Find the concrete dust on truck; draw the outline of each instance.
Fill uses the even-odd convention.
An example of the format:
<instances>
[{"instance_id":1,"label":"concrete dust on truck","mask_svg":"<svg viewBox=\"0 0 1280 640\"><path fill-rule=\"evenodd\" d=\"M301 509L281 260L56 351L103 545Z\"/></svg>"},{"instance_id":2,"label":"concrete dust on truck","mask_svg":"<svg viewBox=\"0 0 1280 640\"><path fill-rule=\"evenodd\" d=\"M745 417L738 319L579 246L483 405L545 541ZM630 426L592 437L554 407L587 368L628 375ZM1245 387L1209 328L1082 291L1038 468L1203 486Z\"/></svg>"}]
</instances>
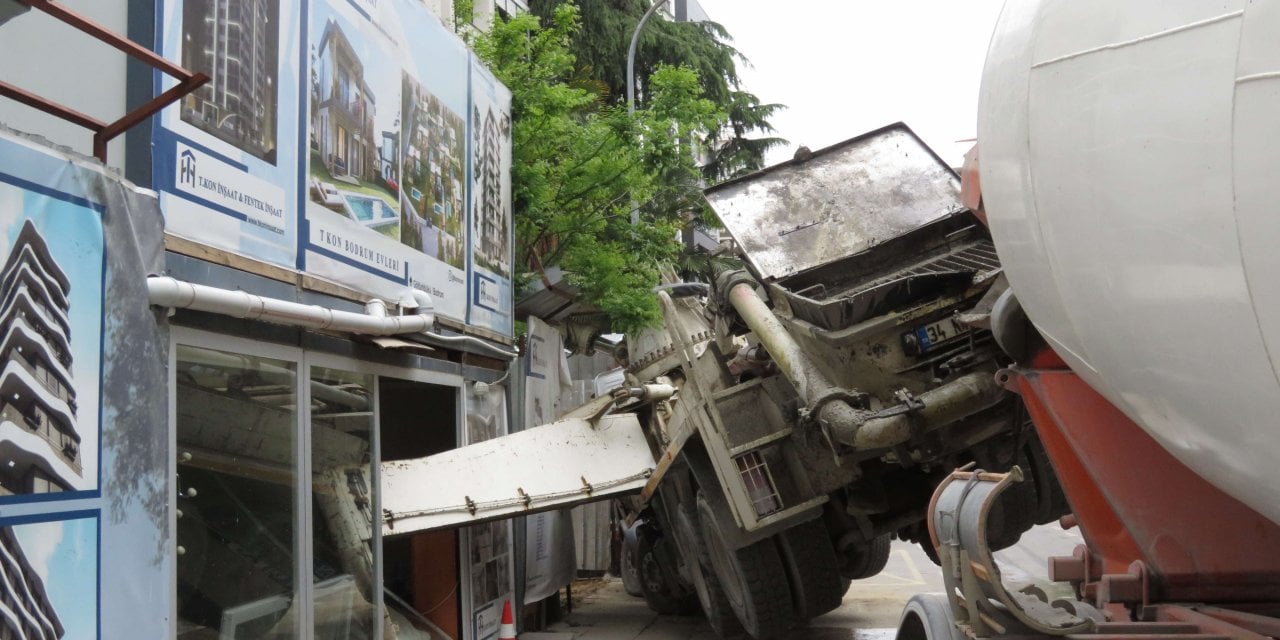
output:
<instances>
[{"instance_id":1,"label":"concrete dust on truck","mask_svg":"<svg viewBox=\"0 0 1280 640\"><path fill-rule=\"evenodd\" d=\"M718 634L774 638L838 606L851 583L883 570L893 537L918 542L933 555L924 519L933 490L954 468L970 464L993 471L1024 469L1028 480L1006 494L990 533L994 547L1008 546L1033 525L1054 520L1068 509L1020 400L996 383L994 373L1009 363L988 330L991 306L1007 287L988 232L960 202L959 179L909 128L898 123L711 189L706 196L739 247L744 269L719 273L711 285L677 284L659 289L665 326L628 339L629 376L636 382L653 380L676 389L673 397L637 411L659 465L640 496L623 499L638 522L633 558L643 595L654 609L668 614L701 608Z\"/></svg>"}]
</instances>

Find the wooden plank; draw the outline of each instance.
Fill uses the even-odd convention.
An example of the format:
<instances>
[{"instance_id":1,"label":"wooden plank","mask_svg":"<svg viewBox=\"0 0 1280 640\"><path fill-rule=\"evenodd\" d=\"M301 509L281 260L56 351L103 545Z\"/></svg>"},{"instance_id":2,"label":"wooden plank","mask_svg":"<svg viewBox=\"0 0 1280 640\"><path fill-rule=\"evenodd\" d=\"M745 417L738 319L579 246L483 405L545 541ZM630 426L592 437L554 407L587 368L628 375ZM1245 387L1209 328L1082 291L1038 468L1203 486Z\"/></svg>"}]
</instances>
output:
<instances>
[{"instance_id":1,"label":"wooden plank","mask_svg":"<svg viewBox=\"0 0 1280 640\"><path fill-rule=\"evenodd\" d=\"M504 334L492 330L484 327L472 326L466 327L466 333L505 345L510 346L514 344L513 338Z\"/></svg>"},{"instance_id":2,"label":"wooden plank","mask_svg":"<svg viewBox=\"0 0 1280 640\"><path fill-rule=\"evenodd\" d=\"M165 237L165 249L172 252L243 271L296 286L298 282L298 275L296 271L245 257L223 249L216 248L166 232Z\"/></svg>"},{"instance_id":3,"label":"wooden plank","mask_svg":"<svg viewBox=\"0 0 1280 640\"><path fill-rule=\"evenodd\" d=\"M369 301L373 296L359 291L355 289L307 274L300 274L299 281L301 288L318 293L363 304ZM387 301L389 307L394 307L397 301Z\"/></svg>"}]
</instances>

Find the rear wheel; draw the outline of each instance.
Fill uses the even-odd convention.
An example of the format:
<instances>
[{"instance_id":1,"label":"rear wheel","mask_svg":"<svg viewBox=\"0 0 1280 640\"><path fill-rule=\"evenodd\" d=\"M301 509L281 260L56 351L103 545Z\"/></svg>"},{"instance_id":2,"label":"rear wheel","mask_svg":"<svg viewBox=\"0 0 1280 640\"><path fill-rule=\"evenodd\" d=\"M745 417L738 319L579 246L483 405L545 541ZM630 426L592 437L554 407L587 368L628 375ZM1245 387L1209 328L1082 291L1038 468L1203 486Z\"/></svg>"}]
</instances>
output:
<instances>
[{"instance_id":1,"label":"rear wheel","mask_svg":"<svg viewBox=\"0 0 1280 640\"><path fill-rule=\"evenodd\" d=\"M673 583L672 576L663 567L660 559L661 555L655 551L655 545L668 544L646 527L642 527L637 533L638 537L635 557L640 591L649 607L657 613L667 615L685 615L698 611L698 601L694 595L682 590Z\"/></svg>"},{"instance_id":2,"label":"rear wheel","mask_svg":"<svg viewBox=\"0 0 1280 640\"><path fill-rule=\"evenodd\" d=\"M698 494L697 509L708 562L741 626L750 635L758 640L768 640L784 636L796 619L785 569L772 539L764 540L737 550L731 550L726 543L714 512L704 496Z\"/></svg>"},{"instance_id":3,"label":"rear wheel","mask_svg":"<svg viewBox=\"0 0 1280 640\"><path fill-rule=\"evenodd\" d=\"M875 538L865 545L846 551L843 555L840 573L843 577L853 580L863 579L874 576L881 572L886 566L890 551L891 538L888 533Z\"/></svg>"},{"instance_id":4,"label":"rear wheel","mask_svg":"<svg viewBox=\"0 0 1280 640\"><path fill-rule=\"evenodd\" d=\"M840 605L848 585L843 583L839 571L839 564L827 530L820 519L815 519L791 528L775 538L789 577L793 604L797 621L802 623L835 609Z\"/></svg>"},{"instance_id":5,"label":"rear wheel","mask_svg":"<svg viewBox=\"0 0 1280 640\"><path fill-rule=\"evenodd\" d=\"M638 543L636 529L639 525L633 525L625 529L620 561L621 578L625 592L632 596L639 597L643 595L641 588L636 559Z\"/></svg>"},{"instance_id":6,"label":"rear wheel","mask_svg":"<svg viewBox=\"0 0 1280 640\"><path fill-rule=\"evenodd\" d=\"M726 639L742 637L744 631L728 599L713 570L700 559L695 570L699 573L695 577L695 587L700 605L712 629L719 638Z\"/></svg>"}]
</instances>

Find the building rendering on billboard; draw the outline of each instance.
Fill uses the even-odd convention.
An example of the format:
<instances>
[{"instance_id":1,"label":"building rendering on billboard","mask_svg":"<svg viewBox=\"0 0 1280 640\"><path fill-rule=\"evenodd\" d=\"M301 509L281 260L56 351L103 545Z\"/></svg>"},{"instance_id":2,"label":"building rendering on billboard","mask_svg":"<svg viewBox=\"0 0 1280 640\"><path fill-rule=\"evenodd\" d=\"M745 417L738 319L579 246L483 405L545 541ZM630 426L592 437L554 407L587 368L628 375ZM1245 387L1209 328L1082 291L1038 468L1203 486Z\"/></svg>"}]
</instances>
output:
<instances>
[{"instance_id":1,"label":"building rendering on billboard","mask_svg":"<svg viewBox=\"0 0 1280 640\"><path fill-rule=\"evenodd\" d=\"M23 223L0 273L0 352L5 363L0 378L0 446L10 463L0 467L0 494L46 493L71 490L79 485L83 472L80 460L81 439L76 428L76 396L72 368L69 279L53 257L42 235L29 218Z\"/></svg>"}]
</instances>

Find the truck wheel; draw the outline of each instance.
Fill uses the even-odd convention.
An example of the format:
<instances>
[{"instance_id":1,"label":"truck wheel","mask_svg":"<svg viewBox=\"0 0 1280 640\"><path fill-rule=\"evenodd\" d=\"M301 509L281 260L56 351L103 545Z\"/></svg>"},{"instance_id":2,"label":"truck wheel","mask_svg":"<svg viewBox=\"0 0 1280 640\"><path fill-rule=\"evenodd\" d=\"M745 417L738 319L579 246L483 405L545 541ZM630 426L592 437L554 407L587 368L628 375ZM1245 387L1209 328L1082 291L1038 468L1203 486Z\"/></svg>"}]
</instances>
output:
<instances>
[{"instance_id":1,"label":"truck wheel","mask_svg":"<svg viewBox=\"0 0 1280 640\"><path fill-rule=\"evenodd\" d=\"M638 542L627 536L624 541L621 553L620 566L622 582L625 591L628 595L639 597L643 596L636 560L637 551L636 546Z\"/></svg>"},{"instance_id":2,"label":"truck wheel","mask_svg":"<svg viewBox=\"0 0 1280 640\"><path fill-rule=\"evenodd\" d=\"M843 577L853 580L868 578L876 575L882 571L887 563L890 551L891 536L886 534L877 537L863 546L850 550L843 555L843 563L840 569L840 573Z\"/></svg>"},{"instance_id":3,"label":"truck wheel","mask_svg":"<svg viewBox=\"0 0 1280 640\"><path fill-rule=\"evenodd\" d=\"M821 519L814 519L791 528L775 537L789 578L796 621L802 623L835 609L840 605L848 584L842 584L837 558L828 533Z\"/></svg>"},{"instance_id":4,"label":"truck wheel","mask_svg":"<svg viewBox=\"0 0 1280 640\"><path fill-rule=\"evenodd\" d=\"M712 569L704 563L705 557L696 562L695 590L703 612L716 636L724 640L741 637L743 633L743 629Z\"/></svg>"},{"instance_id":5,"label":"truck wheel","mask_svg":"<svg viewBox=\"0 0 1280 640\"><path fill-rule=\"evenodd\" d=\"M735 551L729 550L713 510L700 493L696 502L707 559L729 603L745 631L756 640L769 640L785 636L795 619L793 606L785 569L772 539L764 540Z\"/></svg>"},{"instance_id":6,"label":"truck wheel","mask_svg":"<svg viewBox=\"0 0 1280 640\"><path fill-rule=\"evenodd\" d=\"M650 532L641 530L638 536L635 558L640 590L650 609L657 613L665 615L685 615L698 611L698 601L694 595L687 593L670 583L667 573L661 565L658 554L654 550L655 544L664 544Z\"/></svg>"}]
</instances>

